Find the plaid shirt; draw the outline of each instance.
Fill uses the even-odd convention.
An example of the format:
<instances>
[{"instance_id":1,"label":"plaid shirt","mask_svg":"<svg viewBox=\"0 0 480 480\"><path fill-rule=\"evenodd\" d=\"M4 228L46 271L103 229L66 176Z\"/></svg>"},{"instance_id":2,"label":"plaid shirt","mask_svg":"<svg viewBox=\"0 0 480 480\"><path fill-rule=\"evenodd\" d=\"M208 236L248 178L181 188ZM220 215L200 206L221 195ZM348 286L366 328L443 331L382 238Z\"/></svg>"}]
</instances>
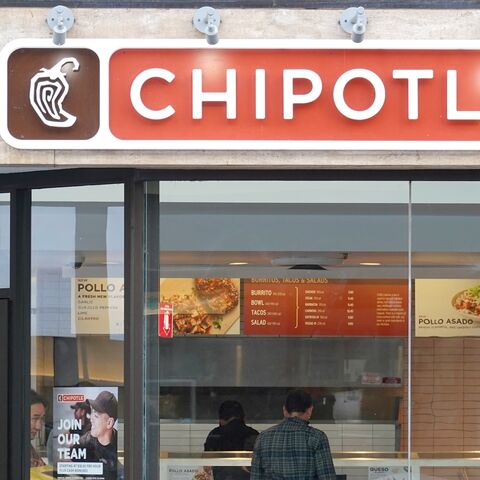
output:
<instances>
[{"instance_id":1,"label":"plaid shirt","mask_svg":"<svg viewBox=\"0 0 480 480\"><path fill-rule=\"evenodd\" d=\"M268 429L260 434L256 441L252 461L251 480L336 480L336 474L331 455L328 439L325 433L309 426L308 422L296 417L287 417L280 424Z\"/></svg>"}]
</instances>

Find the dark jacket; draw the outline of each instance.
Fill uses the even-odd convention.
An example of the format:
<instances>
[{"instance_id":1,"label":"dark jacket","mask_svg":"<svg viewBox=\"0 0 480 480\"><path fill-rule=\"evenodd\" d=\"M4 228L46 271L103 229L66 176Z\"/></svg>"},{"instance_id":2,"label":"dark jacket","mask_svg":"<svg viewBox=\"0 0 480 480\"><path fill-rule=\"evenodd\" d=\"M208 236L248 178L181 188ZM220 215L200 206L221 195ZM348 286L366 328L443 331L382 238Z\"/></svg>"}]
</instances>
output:
<instances>
[{"instance_id":1,"label":"dark jacket","mask_svg":"<svg viewBox=\"0 0 480 480\"><path fill-rule=\"evenodd\" d=\"M212 430L208 435L204 445L205 451L252 451L254 444L259 432L253 428L249 427L240 419L233 419L224 426L220 426ZM239 467L213 467L213 472L214 480L248 480L250 477L249 470Z\"/></svg>"},{"instance_id":2,"label":"dark jacket","mask_svg":"<svg viewBox=\"0 0 480 480\"><path fill-rule=\"evenodd\" d=\"M92 436L90 431L81 437L78 448L86 448L86 462L99 462L103 463L103 476L90 476L89 479L108 480L117 480L117 467L118 463L117 458L117 432L114 428L111 442L107 445L102 445L98 440L98 439Z\"/></svg>"}]
</instances>

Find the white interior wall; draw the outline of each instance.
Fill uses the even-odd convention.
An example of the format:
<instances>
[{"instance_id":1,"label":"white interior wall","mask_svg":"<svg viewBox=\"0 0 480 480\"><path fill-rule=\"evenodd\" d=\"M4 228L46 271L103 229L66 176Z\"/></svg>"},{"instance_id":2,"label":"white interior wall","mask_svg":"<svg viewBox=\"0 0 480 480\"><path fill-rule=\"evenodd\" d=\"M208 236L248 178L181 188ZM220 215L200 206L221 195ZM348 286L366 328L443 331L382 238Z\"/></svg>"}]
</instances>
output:
<instances>
[{"instance_id":1,"label":"white interior wall","mask_svg":"<svg viewBox=\"0 0 480 480\"><path fill-rule=\"evenodd\" d=\"M332 452L366 451L395 452L395 424L370 424L336 423L334 424L311 424L316 428L326 432ZM218 426L217 424L171 422L173 423L161 423L160 428L160 451L194 453L204 452L204 443L209 431ZM260 432L261 432L275 424L248 424Z\"/></svg>"}]
</instances>

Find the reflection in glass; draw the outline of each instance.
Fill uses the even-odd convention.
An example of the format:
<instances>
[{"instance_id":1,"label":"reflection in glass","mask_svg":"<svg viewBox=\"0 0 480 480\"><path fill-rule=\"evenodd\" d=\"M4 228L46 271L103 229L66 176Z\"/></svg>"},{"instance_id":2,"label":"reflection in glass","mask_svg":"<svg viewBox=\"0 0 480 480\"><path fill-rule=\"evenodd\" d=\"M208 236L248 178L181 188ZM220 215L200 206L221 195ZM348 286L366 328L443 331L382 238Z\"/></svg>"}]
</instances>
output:
<instances>
[{"instance_id":1,"label":"reflection in glass","mask_svg":"<svg viewBox=\"0 0 480 480\"><path fill-rule=\"evenodd\" d=\"M408 428L401 415L406 396L405 364L408 309L407 263L408 237L408 183L404 182L160 182L159 242L160 257L158 271L158 291L148 290L145 295L173 305L173 338L160 338L158 376L148 380L159 385L160 449L166 455L202 453L207 433L218 424L218 407L225 400L238 400L245 409L247 424L260 431L280 421L285 393L294 386L308 389L315 401L312 423L327 433L333 451L399 451L402 432ZM229 308L233 288L238 290L238 303ZM160 473L167 478L166 462L160 461ZM362 468L362 476L368 476L367 468Z\"/></svg>"},{"instance_id":2,"label":"reflection in glass","mask_svg":"<svg viewBox=\"0 0 480 480\"><path fill-rule=\"evenodd\" d=\"M412 182L412 273L414 281L412 356L412 451L423 452L424 457L450 459L446 468L422 468L422 478L467 477L477 475L477 470L455 458L464 453L480 450L480 438L477 434L480 393L480 384L478 378L478 353L480 346L479 285L480 248L478 241L480 230L480 184L476 182Z\"/></svg>"},{"instance_id":3,"label":"reflection in glass","mask_svg":"<svg viewBox=\"0 0 480 480\"><path fill-rule=\"evenodd\" d=\"M72 468L82 469L82 475L93 475L102 469L112 477L124 469L119 461L123 455L123 407L122 402L124 381L123 364L124 351L123 302L124 254L123 237L123 184L37 190L32 192L32 203L31 364L31 389L45 401L44 423L32 436L32 445L45 465L31 470L32 479L37 474L55 471L62 476L72 472Z\"/></svg>"},{"instance_id":4,"label":"reflection in glass","mask_svg":"<svg viewBox=\"0 0 480 480\"><path fill-rule=\"evenodd\" d=\"M10 270L10 194L6 193L0 193L0 288L9 288L10 284L10 276L9 274Z\"/></svg>"}]
</instances>

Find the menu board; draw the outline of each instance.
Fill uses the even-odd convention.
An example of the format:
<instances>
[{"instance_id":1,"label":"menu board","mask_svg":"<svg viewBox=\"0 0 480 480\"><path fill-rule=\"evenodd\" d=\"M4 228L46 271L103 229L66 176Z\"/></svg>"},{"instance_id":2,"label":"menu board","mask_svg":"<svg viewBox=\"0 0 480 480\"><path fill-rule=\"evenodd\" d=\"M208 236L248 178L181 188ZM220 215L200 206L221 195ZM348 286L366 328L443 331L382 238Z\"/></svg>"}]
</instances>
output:
<instances>
[{"instance_id":1,"label":"menu board","mask_svg":"<svg viewBox=\"0 0 480 480\"><path fill-rule=\"evenodd\" d=\"M297 278L284 278L280 279L247 279L244 284L244 334L249 335L322 335L371 336L407 336L408 289L406 281L392 280L345 281L322 278L311 279Z\"/></svg>"},{"instance_id":2,"label":"menu board","mask_svg":"<svg viewBox=\"0 0 480 480\"><path fill-rule=\"evenodd\" d=\"M416 279L415 284L415 335L420 337L437 336L442 337L465 336L480 336L480 281L476 279Z\"/></svg>"},{"instance_id":3,"label":"menu board","mask_svg":"<svg viewBox=\"0 0 480 480\"><path fill-rule=\"evenodd\" d=\"M92 278L72 278L71 317L72 333L81 334L123 334L124 304L124 278Z\"/></svg>"},{"instance_id":4,"label":"menu board","mask_svg":"<svg viewBox=\"0 0 480 480\"><path fill-rule=\"evenodd\" d=\"M240 279L224 278L160 278L160 297L161 303L170 305L173 310L173 335L209 335L240 334Z\"/></svg>"},{"instance_id":5,"label":"menu board","mask_svg":"<svg viewBox=\"0 0 480 480\"><path fill-rule=\"evenodd\" d=\"M408 473L408 466L386 466L382 467L369 467L368 476L368 480L407 480L409 476Z\"/></svg>"},{"instance_id":6,"label":"menu board","mask_svg":"<svg viewBox=\"0 0 480 480\"><path fill-rule=\"evenodd\" d=\"M193 466L168 466L168 480L212 480L213 477L212 472L212 468L207 466L203 467Z\"/></svg>"}]
</instances>

